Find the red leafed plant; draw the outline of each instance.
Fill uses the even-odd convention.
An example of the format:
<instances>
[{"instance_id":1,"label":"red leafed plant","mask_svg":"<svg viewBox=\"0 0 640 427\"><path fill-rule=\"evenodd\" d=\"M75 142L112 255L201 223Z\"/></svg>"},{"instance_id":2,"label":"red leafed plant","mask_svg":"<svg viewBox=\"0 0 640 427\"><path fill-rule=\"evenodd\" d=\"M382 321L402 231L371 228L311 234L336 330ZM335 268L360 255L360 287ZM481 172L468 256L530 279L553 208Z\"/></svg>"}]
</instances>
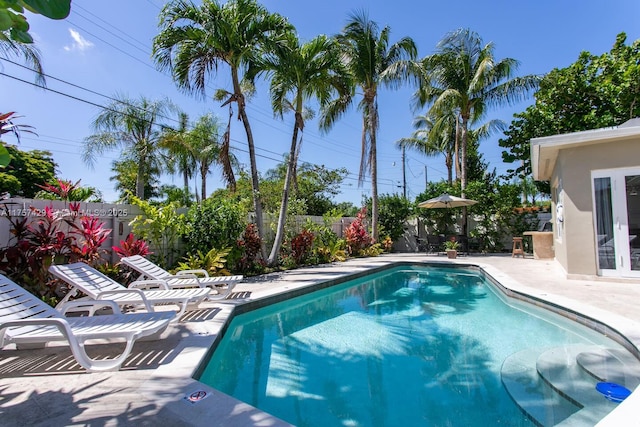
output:
<instances>
[{"instance_id":1,"label":"red leafed plant","mask_svg":"<svg viewBox=\"0 0 640 427\"><path fill-rule=\"evenodd\" d=\"M366 217L366 207L363 207L358 213L355 220L345 229L345 236L347 243L348 250L350 255L359 255L361 252L372 244L372 240L364 225L364 221Z\"/></svg>"},{"instance_id":2,"label":"red leafed plant","mask_svg":"<svg viewBox=\"0 0 640 427\"><path fill-rule=\"evenodd\" d=\"M135 255L146 256L152 253L149 249L149 247L146 241L142 239L136 239L133 233L129 233L125 240L120 240L120 246L113 246L112 248L121 258Z\"/></svg>"},{"instance_id":3,"label":"red leafed plant","mask_svg":"<svg viewBox=\"0 0 640 427\"><path fill-rule=\"evenodd\" d=\"M11 232L13 236L6 247L0 249L0 273L4 274L22 285L36 295L43 297L53 302L58 297L55 284L48 275L48 267L54 263L64 263L82 261L96 265L104 250L100 248L112 230L104 228L102 221L95 217L79 216L80 204L70 204L68 212L55 211L50 205L41 210L30 208L30 217L38 217L29 223L28 217L12 218L8 206L4 204L5 218L11 222Z\"/></svg>"},{"instance_id":4,"label":"red leafed plant","mask_svg":"<svg viewBox=\"0 0 640 427\"><path fill-rule=\"evenodd\" d=\"M89 263L93 263L101 258L101 253L106 252L100 248L104 242L108 237L112 230L104 228L104 223L98 217L88 216L82 216L80 219L80 226L73 222L68 223L75 234L81 237L83 241L83 245L73 245L71 249L80 258Z\"/></svg>"},{"instance_id":5,"label":"red leafed plant","mask_svg":"<svg viewBox=\"0 0 640 427\"><path fill-rule=\"evenodd\" d=\"M291 239L291 255L295 261L297 265L301 265L304 263L311 253L315 236L310 230L304 230Z\"/></svg>"},{"instance_id":6,"label":"red leafed plant","mask_svg":"<svg viewBox=\"0 0 640 427\"><path fill-rule=\"evenodd\" d=\"M260 253L262 241L258 234L256 225L252 223L248 223L241 237L237 242L237 245L241 252L241 255L237 266L238 270L244 273L259 272L264 268L264 262L258 258Z\"/></svg>"}]
</instances>

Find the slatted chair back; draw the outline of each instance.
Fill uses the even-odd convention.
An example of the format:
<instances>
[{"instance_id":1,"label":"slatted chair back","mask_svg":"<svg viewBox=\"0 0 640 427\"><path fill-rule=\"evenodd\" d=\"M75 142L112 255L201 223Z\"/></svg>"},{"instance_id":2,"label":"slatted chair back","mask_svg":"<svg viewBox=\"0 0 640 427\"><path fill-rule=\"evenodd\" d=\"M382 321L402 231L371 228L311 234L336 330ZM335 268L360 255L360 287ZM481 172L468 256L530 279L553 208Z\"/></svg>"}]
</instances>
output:
<instances>
[{"instance_id":1,"label":"slatted chair back","mask_svg":"<svg viewBox=\"0 0 640 427\"><path fill-rule=\"evenodd\" d=\"M93 299L97 299L99 294L106 291L115 291L127 289L127 288L109 277L100 273L87 264L82 262L71 263L73 264L56 265L52 266L48 269L53 275L64 280L68 283L83 283L82 292Z\"/></svg>"},{"instance_id":2,"label":"slatted chair back","mask_svg":"<svg viewBox=\"0 0 640 427\"><path fill-rule=\"evenodd\" d=\"M42 301L7 277L0 275L0 322L23 319L36 318L58 318L62 317L60 313L46 303Z\"/></svg>"}]
</instances>

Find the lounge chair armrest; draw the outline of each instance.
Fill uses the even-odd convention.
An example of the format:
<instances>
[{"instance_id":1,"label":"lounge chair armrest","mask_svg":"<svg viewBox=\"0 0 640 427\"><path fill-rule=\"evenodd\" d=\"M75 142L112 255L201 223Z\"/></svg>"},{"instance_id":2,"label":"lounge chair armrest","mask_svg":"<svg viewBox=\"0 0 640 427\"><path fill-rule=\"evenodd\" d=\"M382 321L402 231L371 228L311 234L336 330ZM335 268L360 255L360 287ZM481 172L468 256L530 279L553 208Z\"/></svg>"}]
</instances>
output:
<instances>
[{"instance_id":1,"label":"lounge chair armrest","mask_svg":"<svg viewBox=\"0 0 640 427\"><path fill-rule=\"evenodd\" d=\"M109 296L115 295L126 294L134 294L138 296L142 301L145 307L148 312L155 312L151 304L150 304L143 291L139 289L131 288L127 288L129 289L115 290L105 291L98 294L96 298L98 300L109 299Z\"/></svg>"},{"instance_id":2,"label":"lounge chair armrest","mask_svg":"<svg viewBox=\"0 0 640 427\"><path fill-rule=\"evenodd\" d=\"M203 269L191 269L189 270L181 270L176 272L176 276L191 275L191 276L196 275L201 275L204 277L209 277L209 275L207 271Z\"/></svg>"},{"instance_id":3,"label":"lounge chair armrest","mask_svg":"<svg viewBox=\"0 0 640 427\"><path fill-rule=\"evenodd\" d=\"M65 316L70 312L82 312L87 311L89 316L93 316L98 309L105 308L111 308L113 314L119 314L121 311L118 305L114 301L108 300L77 300L73 301L68 301L55 308Z\"/></svg>"},{"instance_id":4,"label":"lounge chair armrest","mask_svg":"<svg viewBox=\"0 0 640 427\"><path fill-rule=\"evenodd\" d=\"M131 283L128 287L130 289L149 289L158 288L166 290L170 288L165 280L151 279L147 280L137 280Z\"/></svg>"}]
</instances>

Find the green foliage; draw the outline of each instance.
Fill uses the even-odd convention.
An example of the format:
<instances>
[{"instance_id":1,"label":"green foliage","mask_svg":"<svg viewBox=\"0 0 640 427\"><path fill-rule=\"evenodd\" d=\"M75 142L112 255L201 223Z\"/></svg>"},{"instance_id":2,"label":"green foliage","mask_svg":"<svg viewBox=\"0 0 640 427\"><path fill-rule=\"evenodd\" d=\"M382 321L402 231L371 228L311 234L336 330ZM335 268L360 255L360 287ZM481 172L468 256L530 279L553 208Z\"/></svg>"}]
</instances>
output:
<instances>
[{"instance_id":1,"label":"green foliage","mask_svg":"<svg viewBox=\"0 0 640 427\"><path fill-rule=\"evenodd\" d=\"M119 197L122 202L128 202L130 196L135 194L137 174L137 167L134 160L130 159L114 160L111 167L114 174L109 180L116 183L115 188L119 193ZM145 182L144 187L144 199L147 200L159 196L158 188L159 182L157 177L159 176L159 169L153 167L146 171L144 178Z\"/></svg>"},{"instance_id":2,"label":"green foliage","mask_svg":"<svg viewBox=\"0 0 640 427\"><path fill-rule=\"evenodd\" d=\"M183 262L179 262L178 266L175 271L190 270L201 269L206 270L210 276L229 275L230 274L226 267L227 257L230 253L232 249L229 247L219 249L213 248L205 254L199 250L194 254L189 254L185 257Z\"/></svg>"},{"instance_id":3,"label":"green foliage","mask_svg":"<svg viewBox=\"0 0 640 427\"><path fill-rule=\"evenodd\" d=\"M25 9L33 13L40 14L48 18L58 20L66 18L70 12L71 0L2 0L0 3L0 41L9 40L16 42L29 44L33 43L33 39L29 33L29 25L24 13Z\"/></svg>"},{"instance_id":4,"label":"green foliage","mask_svg":"<svg viewBox=\"0 0 640 427\"><path fill-rule=\"evenodd\" d=\"M399 195L396 194L392 195L381 195L379 199L379 223L382 229L394 242L403 235L405 222L412 215L413 209L412 204L406 199Z\"/></svg>"},{"instance_id":5,"label":"green foliage","mask_svg":"<svg viewBox=\"0 0 640 427\"><path fill-rule=\"evenodd\" d=\"M191 206L185 217L185 227L182 235L186 244L187 252L192 253L199 251L206 253L212 248L235 247L237 240L245 228L247 212L236 202L222 198L208 198L200 204Z\"/></svg>"},{"instance_id":6,"label":"green foliage","mask_svg":"<svg viewBox=\"0 0 640 427\"><path fill-rule=\"evenodd\" d=\"M191 192L186 188L179 188L174 185L162 185L159 190L159 196L164 199L164 203L168 203L177 202L180 206L184 206L188 207L192 205L193 201L193 196Z\"/></svg>"},{"instance_id":7,"label":"green foliage","mask_svg":"<svg viewBox=\"0 0 640 427\"><path fill-rule=\"evenodd\" d=\"M610 52L597 56L587 52L582 52L576 62L565 68L552 70L542 79L539 89L535 94L536 102L522 113L516 114L509 128L505 133L506 138L500 140L499 145L505 149L502 154L504 162L519 165L508 171L513 176L523 177L531 174L530 153L530 139L538 137L587 130L618 125L631 118L640 116L640 39L629 45L625 45L626 34L620 32ZM549 189L547 184L542 190L548 195Z\"/></svg>"},{"instance_id":8,"label":"green foliage","mask_svg":"<svg viewBox=\"0 0 640 427\"><path fill-rule=\"evenodd\" d=\"M448 235L456 233L455 227L457 215L461 214L459 209L426 209L416 207L421 202L436 197L444 193L455 195L460 195L460 189L459 182L455 182L454 185L448 185L445 180L437 182L429 182L425 191L420 194L416 197L416 204L415 211L420 220L426 227L428 234L443 235Z\"/></svg>"},{"instance_id":9,"label":"green foliage","mask_svg":"<svg viewBox=\"0 0 640 427\"><path fill-rule=\"evenodd\" d=\"M453 239L449 239L444 242L444 249L447 250L458 250L460 246L459 242Z\"/></svg>"},{"instance_id":10,"label":"green foliage","mask_svg":"<svg viewBox=\"0 0 640 427\"><path fill-rule=\"evenodd\" d=\"M183 230L184 214L180 214L176 211L180 206L176 203L172 203L162 206L155 206L148 202L131 195L130 198L130 203L138 207L142 210L143 214L135 217L130 223L134 234L150 242L150 244L154 251L153 259L162 267L167 268L173 264L177 250L179 238Z\"/></svg>"},{"instance_id":11,"label":"green foliage","mask_svg":"<svg viewBox=\"0 0 640 427\"><path fill-rule=\"evenodd\" d=\"M11 159L9 166L5 168L0 172L0 176L8 178L0 180L0 193L7 192L14 196L18 196L28 198L34 198L39 189L38 185L54 181L56 165L50 152L38 150L26 151L19 150L14 146L8 145L4 147L8 150Z\"/></svg>"},{"instance_id":12,"label":"green foliage","mask_svg":"<svg viewBox=\"0 0 640 427\"><path fill-rule=\"evenodd\" d=\"M79 179L76 183L66 180L57 179L52 183L47 183L43 185L38 185L42 190L35 194L35 198L49 200L78 201L101 202L100 191L93 187L83 187L79 185L80 181Z\"/></svg>"}]
</instances>

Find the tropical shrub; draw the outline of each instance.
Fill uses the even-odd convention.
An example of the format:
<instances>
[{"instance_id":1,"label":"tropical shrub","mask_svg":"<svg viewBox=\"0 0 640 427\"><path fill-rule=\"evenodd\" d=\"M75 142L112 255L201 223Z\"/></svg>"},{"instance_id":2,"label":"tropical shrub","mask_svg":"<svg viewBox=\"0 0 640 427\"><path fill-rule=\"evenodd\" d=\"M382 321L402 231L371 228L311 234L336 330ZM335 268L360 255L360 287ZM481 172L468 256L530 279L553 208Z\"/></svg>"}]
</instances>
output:
<instances>
[{"instance_id":1,"label":"tropical shrub","mask_svg":"<svg viewBox=\"0 0 640 427\"><path fill-rule=\"evenodd\" d=\"M306 263L312 253L313 244L314 238L314 234L310 231L305 229L292 238L290 245L291 249L291 255L297 265L302 265Z\"/></svg>"},{"instance_id":2,"label":"tropical shrub","mask_svg":"<svg viewBox=\"0 0 640 427\"><path fill-rule=\"evenodd\" d=\"M406 220L412 215L412 206L410 202L402 196L396 194L394 195L381 195L379 199L379 225L384 232L388 234L393 242L397 240L404 234L404 228Z\"/></svg>"},{"instance_id":3,"label":"tropical shrub","mask_svg":"<svg viewBox=\"0 0 640 427\"><path fill-rule=\"evenodd\" d=\"M150 242L155 252L152 257L156 263L163 267L167 268L172 265L178 252L178 246L179 238L183 229L183 221L184 215L177 212L179 206L176 202L161 206L154 206L150 202L143 200L131 195L129 200L132 204L137 206L142 210L143 214L135 217L130 224L135 234Z\"/></svg>"},{"instance_id":4,"label":"tropical shrub","mask_svg":"<svg viewBox=\"0 0 640 427\"><path fill-rule=\"evenodd\" d=\"M44 185L36 185L42 189L34 197L38 199L72 201L88 201L99 202L101 199L100 192L96 189L92 187L84 187L80 186L80 179L76 183L66 180L55 179L53 184L49 183L45 183Z\"/></svg>"},{"instance_id":5,"label":"tropical shrub","mask_svg":"<svg viewBox=\"0 0 640 427\"><path fill-rule=\"evenodd\" d=\"M4 204L5 218L10 221L12 238L7 246L0 249L0 272L23 286L32 293L54 304L59 296L56 282L49 278L48 269L52 264L84 261L95 266L101 262L101 256L105 251L100 248L112 230L104 229L104 225L97 217L80 216L80 204L70 203L68 212L56 211L49 206L41 210L30 208L31 215L14 219L10 214L8 206ZM29 223L29 218L34 216L38 218Z\"/></svg>"},{"instance_id":6,"label":"tropical shrub","mask_svg":"<svg viewBox=\"0 0 640 427\"><path fill-rule=\"evenodd\" d=\"M256 224L252 223L247 224L241 238L237 242L237 246L240 251L239 258L235 264L238 271L245 275L256 274L260 274L265 269L265 261L259 258L261 249L262 241L258 234Z\"/></svg>"},{"instance_id":7,"label":"tropical shrub","mask_svg":"<svg viewBox=\"0 0 640 427\"><path fill-rule=\"evenodd\" d=\"M219 198L205 200L200 204L192 205L185 217L185 225L182 236L186 244L187 252L194 254L200 251L205 254L212 248L235 247L238 239L245 228L246 220L246 211L236 202Z\"/></svg>"},{"instance_id":8,"label":"tropical shrub","mask_svg":"<svg viewBox=\"0 0 640 427\"><path fill-rule=\"evenodd\" d=\"M365 249L371 246L372 242L372 238L367 231L364 222L366 218L366 207L363 207L358 213L355 220L346 228L345 233L348 251L351 256L357 256L362 255Z\"/></svg>"},{"instance_id":9,"label":"tropical shrub","mask_svg":"<svg viewBox=\"0 0 640 427\"><path fill-rule=\"evenodd\" d=\"M120 240L120 246L112 246L113 251L121 257L127 257L137 255L146 256L152 253L149 249L147 242L143 239L137 239L133 233L129 233L125 240Z\"/></svg>"},{"instance_id":10,"label":"tropical shrub","mask_svg":"<svg viewBox=\"0 0 640 427\"><path fill-rule=\"evenodd\" d=\"M184 262L179 262L178 267L174 270L176 271L202 269L207 271L210 276L230 275L231 274L226 267L227 260L226 258L231 251L230 247L218 249L214 248L204 254L200 251L195 254L189 254L183 258Z\"/></svg>"}]
</instances>

